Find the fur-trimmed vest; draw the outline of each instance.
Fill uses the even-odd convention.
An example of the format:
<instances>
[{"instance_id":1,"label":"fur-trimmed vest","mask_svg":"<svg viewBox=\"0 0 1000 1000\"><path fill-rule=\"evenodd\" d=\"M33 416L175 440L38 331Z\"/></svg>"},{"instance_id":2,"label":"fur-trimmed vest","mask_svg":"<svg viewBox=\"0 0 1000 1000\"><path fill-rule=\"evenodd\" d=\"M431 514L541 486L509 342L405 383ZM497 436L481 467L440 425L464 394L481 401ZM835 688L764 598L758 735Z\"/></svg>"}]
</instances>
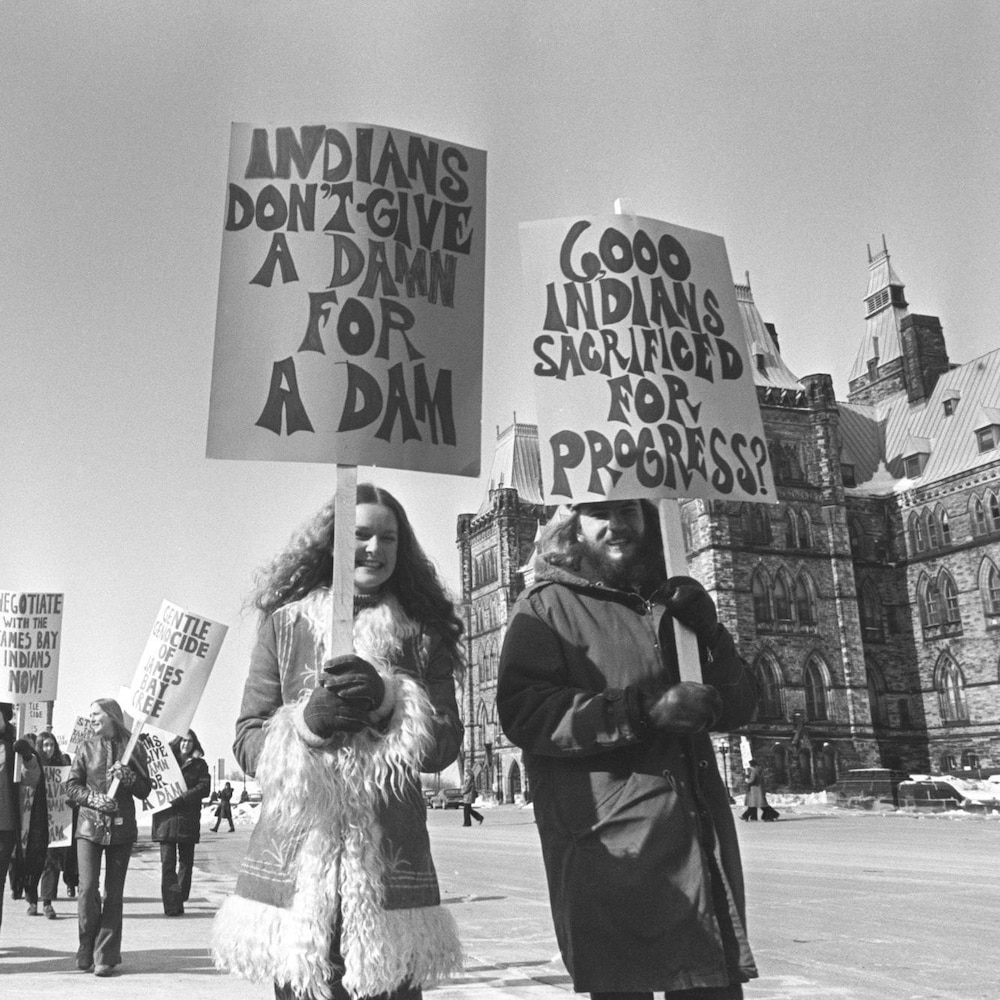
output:
<instances>
[{"instance_id":1,"label":"fur-trimmed vest","mask_svg":"<svg viewBox=\"0 0 1000 1000\"><path fill-rule=\"evenodd\" d=\"M353 997L375 996L407 985L428 986L461 968L461 952L453 919L442 907L426 829L426 813L419 782L419 763L428 752L434 708L423 684L400 666L401 652L420 631L391 598L357 615L354 633L355 652L376 666L386 681L388 714L379 727L321 742L308 730L300 717L312 686L305 674L317 665L295 662L293 640L276 644L277 669L283 688L289 670L302 670L305 689L297 702L281 706L269 721L257 771L263 797L261 813L234 891L215 917L212 942L216 965L255 982L271 980L306 995L330 998L330 983L339 981ZM320 650L327 602L324 591L300 601L294 628L316 630L314 647ZM331 941L339 918L341 969L331 962Z\"/></svg>"}]
</instances>

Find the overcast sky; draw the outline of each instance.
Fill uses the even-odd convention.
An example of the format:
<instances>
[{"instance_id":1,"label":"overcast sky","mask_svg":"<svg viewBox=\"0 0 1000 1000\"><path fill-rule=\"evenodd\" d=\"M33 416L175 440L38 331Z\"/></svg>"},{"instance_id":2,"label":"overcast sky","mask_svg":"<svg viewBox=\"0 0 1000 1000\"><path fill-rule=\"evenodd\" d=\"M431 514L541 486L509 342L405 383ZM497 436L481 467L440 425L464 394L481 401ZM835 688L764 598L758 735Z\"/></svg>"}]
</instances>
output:
<instances>
[{"instance_id":1,"label":"overcast sky","mask_svg":"<svg viewBox=\"0 0 1000 1000\"><path fill-rule=\"evenodd\" d=\"M520 221L608 212L617 197L629 198L637 213L722 235L737 281L748 272L758 308L778 329L786 362L797 375L830 371L840 399L864 324L868 244L880 247L883 234L913 311L941 316L952 359L963 362L994 348L1000 223L997 59L1000 11L994 2L545 2L148 2L6 0L0 33L0 220L0 321L4 366L0 405L1 589L66 593L56 730L62 733L95 696L113 695L131 678L163 597L229 625L231 629L194 723L211 759L227 756L256 623L241 610L254 573L333 490L330 466L213 461L204 458L230 122L372 122L444 138L488 152L483 463L488 471L497 426L533 418L533 402L515 375L526 345L516 228ZM484 486L479 480L360 469L399 495L447 582L457 587L456 516L479 506Z\"/></svg>"}]
</instances>

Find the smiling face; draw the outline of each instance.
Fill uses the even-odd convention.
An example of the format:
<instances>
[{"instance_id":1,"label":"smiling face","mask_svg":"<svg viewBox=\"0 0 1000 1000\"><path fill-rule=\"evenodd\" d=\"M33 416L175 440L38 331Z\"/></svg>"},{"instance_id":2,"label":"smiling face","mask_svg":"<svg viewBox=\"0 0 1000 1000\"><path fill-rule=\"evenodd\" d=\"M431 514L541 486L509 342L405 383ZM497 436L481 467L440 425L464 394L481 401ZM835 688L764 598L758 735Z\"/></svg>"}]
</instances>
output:
<instances>
[{"instance_id":1,"label":"smiling face","mask_svg":"<svg viewBox=\"0 0 1000 1000\"><path fill-rule=\"evenodd\" d=\"M54 738L50 736L46 736L39 742L39 752L43 759L47 761L52 759L56 752L57 747Z\"/></svg>"},{"instance_id":2,"label":"smiling face","mask_svg":"<svg viewBox=\"0 0 1000 1000\"><path fill-rule=\"evenodd\" d=\"M367 594L374 593L389 580L396 567L399 529L396 517L389 508L376 504L361 504L356 507L354 584L356 593Z\"/></svg>"},{"instance_id":3,"label":"smiling face","mask_svg":"<svg viewBox=\"0 0 1000 1000\"><path fill-rule=\"evenodd\" d=\"M602 580L618 585L631 568L639 562L646 528L644 512L638 499L579 505L577 509L579 523L578 538L584 549L584 558L591 571Z\"/></svg>"},{"instance_id":4,"label":"smiling face","mask_svg":"<svg viewBox=\"0 0 1000 1000\"><path fill-rule=\"evenodd\" d=\"M100 705L93 703L90 710L90 718L91 724L96 735L104 737L109 737L114 735L115 731L114 723L111 717L104 712Z\"/></svg>"},{"instance_id":5,"label":"smiling face","mask_svg":"<svg viewBox=\"0 0 1000 1000\"><path fill-rule=\"evenodd\" d=\"M186 734L179 739L179 749L181 756L186 757L191 753L194 746L194 741L189 734Z\"/></svg>"}]
</instances>

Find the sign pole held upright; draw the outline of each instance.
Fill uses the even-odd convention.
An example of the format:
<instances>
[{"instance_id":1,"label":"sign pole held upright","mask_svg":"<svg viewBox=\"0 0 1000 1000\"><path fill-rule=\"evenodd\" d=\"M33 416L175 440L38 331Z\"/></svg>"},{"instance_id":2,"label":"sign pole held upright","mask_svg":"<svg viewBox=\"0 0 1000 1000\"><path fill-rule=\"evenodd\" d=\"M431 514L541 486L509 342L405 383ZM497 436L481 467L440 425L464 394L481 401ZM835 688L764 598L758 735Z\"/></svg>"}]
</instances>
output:
<instances>
[{"instance_id":1,"label":"sign pole held upright","mask_svg":"<svg viewBox=\"0 0 1000 1000\"><path fill-rule=\"evenodd\" d=\"M336 474L334 536L333 541L333 571L331 583L332 608L326 655L332 657L353 653L353 625L354 567L357 477L357 467L353 465L338 465L334 466Z\"/></svg>"}]
</instances>

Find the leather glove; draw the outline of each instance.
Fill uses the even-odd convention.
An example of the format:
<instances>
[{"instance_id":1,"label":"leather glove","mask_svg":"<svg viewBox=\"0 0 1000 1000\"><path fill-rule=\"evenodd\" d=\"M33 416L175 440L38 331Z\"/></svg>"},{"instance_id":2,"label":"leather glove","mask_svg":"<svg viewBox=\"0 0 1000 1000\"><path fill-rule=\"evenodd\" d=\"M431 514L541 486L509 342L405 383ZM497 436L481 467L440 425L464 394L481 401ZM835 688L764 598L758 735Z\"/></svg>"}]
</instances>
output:
<instances>
[{"instance_id":1,"label":"leather glove","mask_svg":"<svg viewBox=\"0 0 1000 1000\"><path fill-rule=\"evenodd\" d=\"M135 773L127 766L119 762L115 762L109 769L109 773L113 778L117 778L121 787L129 789L134 785L137 779Z\"/></svg>"},{"instance_id":2,"label":"leather glove","mask_svg":"<svg viewBox=\"0 0 1000 1000\"><path fill-rule=\"evenodd\" d=\"M682 682L657 692L643 692L640 697L642 717L647 726L661 732L681 734L693 734L710 728L723 712L722 698L713 686L691 682Z\"/></svg>"},{"instance_id":3,"label":"leather glove","mask_svg":"<svg viewBox=\"0 0 1000 1000\"><path fill-rule=\"evenodd\" d=\"M371 711L378 709L385 697L386 690L384 681L372 664L354 654L350 654L333 658L325 663L324 670L323 686L334 692L344 701Z\"/></svg>"},{"instance_id":4,"label":"leather glove","mask_svg":"<svg viewBox=\"0 0 1000 1000\"><path fill-rule=\"evenodd\" d=\"M29 760L34 752L34 749L29 741L23 739L19 739L14 742L12 749L14 753L20 754L25 763Z\"/></svg>"},{"instance_id":5,"label":"leather glove","mask_svg":"<svg viewBox=\"0 0 1000 1000\"><path fill-rule=\"evenodd\" d=\"M700 582L690 577L684 576L677 576L667 579L665 586L666 597L664 602L667 612L683 625L691 629L703 644L710 647L714 645L718 632L719 623L715 603Z\"/></svg>"},{"instance_id":6,"label":"leather glove","mask_svg":"<svg viewBox=\"0 0 1000 1000\"><path fill-rule=\"evenodd\" d=\"M332 689L322 684L313 690L303 710L303 721L311 733L321 739L329 739L337 733L358 733L369 724L369 710L357 702L347 702Z\"/></svg>"}]
</instances>

